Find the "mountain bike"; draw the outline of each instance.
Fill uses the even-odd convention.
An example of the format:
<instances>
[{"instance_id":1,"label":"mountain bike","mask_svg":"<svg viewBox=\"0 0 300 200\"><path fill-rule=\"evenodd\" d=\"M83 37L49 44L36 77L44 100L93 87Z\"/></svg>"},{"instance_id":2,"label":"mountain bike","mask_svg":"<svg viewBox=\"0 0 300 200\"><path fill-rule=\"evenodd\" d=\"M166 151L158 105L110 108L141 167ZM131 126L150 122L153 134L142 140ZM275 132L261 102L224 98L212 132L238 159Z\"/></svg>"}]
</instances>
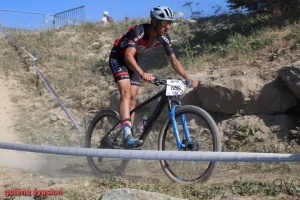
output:
<instances>
[{"instance_id":1,"label":"mountain bike","mask_svg":"<svg viewBox=\"0 0 300 200\"><path fill-rule=\"evenodd\" d=\"M152 83L158 86L163 84L163 89L158 93L140 104L130 111L131 114L156 99L160 98L158 103L148 120L139 138L145 142L150 133L153 122L157 120L166 105L168 108L169 114L160 129L158 139L158 150L161 151L221 151L221 145L219 132L216 124L212 117L204 110L198 107L190 105L181 105L180 100L176 97L184 95L184 88L191 83L185 80L155 78ZM85 148L113 149L124 149L122 142L122 129L120 123L120 118L118 112L110 109L106 109L98 113L91 121L86 134L85 144ZM160 160L161 167L170 180L177 182L183 182L187 183L207 181L214 172L219 162L174 161L172 160ZM94 173L99 175L108 174L123 174L129 159L103 158L87 157L88 163Z\"/></svg>"}]
</instances>

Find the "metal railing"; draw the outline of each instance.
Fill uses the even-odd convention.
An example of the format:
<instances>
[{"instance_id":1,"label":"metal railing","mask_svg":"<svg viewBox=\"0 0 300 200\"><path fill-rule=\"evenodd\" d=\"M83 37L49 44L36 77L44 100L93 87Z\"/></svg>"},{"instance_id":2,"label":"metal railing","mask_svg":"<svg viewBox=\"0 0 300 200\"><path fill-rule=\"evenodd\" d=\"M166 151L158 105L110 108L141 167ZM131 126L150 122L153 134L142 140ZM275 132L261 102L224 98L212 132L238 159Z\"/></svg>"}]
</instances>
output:
<instances>
[{"instance_id":1,"label":"metal railing","mask_svg":"<svg viewBox=\"0 0 300 200\"><path fill-rule=\"evenodd\" d=\"M11 33L16 32L20 33L24 32L37 31L49 29L62 27L70 25L75 25L83 23L86 21L86 10L85 6L75 8L57 13L53 15L48 15L48 18L45 14L41 13L22 11L14 10L0 9L0 29L2 32Z\"/></svg>"},{"instance_id":2,"label":"metal railing","mask_svg":"<svg viewBox=\"0 0 300 200\"><path fill-rule=\"evenodd\" d=\"M32 55L23 47L14 39L7 33L0 30L0 34L2 32L6 37L10 39L10 41L14 43L15 45L21 49L29 56L33 59L34 63L33 67L35 68L37 73L42 80L46 87L52 95L54 97L65 112L67 115L71 120L79 131L82 136L85 137L85 133L81 130L81 128L73 116L60 99L47 80L39 69L38 66L38 64L36 56L36 52L34 51L33 55Z\"/></svg>"},{"instance_id":3,"label":"metal railing","mask_svg":"<svg viewBox=\"0 0 300 200\"><path fill-rule=\"evenodd\" d=\"M85 6L80 6L82 7L79 7L64 11L53 15L52 24L53 22L53 28L57 28L66 26L71 25L75 25L80 24L86 21L86 10ZM50 20L50 17L49 18Z\"/></svg>"},{"instance_id":4,"label":"metal railing","mask_svg":"<svg viewBox=\"0 0 300 200\"><path fill-rule=\"evenodd\" d=\"M0 9L0 30L7 33L20 32L36 31L43 30L46 28L46 17L45 15L41 13L29 12L24 11L12 10Z\"/></svg>"}]
</instances>

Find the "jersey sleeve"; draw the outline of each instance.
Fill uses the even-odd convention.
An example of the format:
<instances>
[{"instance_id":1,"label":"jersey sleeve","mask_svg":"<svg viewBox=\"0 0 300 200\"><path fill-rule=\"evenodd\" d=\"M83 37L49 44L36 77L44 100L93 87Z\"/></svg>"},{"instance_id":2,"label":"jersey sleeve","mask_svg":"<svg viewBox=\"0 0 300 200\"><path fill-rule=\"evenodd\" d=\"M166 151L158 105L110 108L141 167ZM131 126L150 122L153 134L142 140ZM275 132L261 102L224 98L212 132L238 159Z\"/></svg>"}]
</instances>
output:
<instances>
[{"instance_id":1,"label":"jersey sleeve","mask_svg":"<svg viewBox=\"0 0 300 200\"><path fill-rule=\"evenodd\" d=\"M164 48L166 55L169 56L173 54L174 53L171 45L171 41L169 36L168 34L165 36L161 36L159 39Z\"/></svg>"},{"instance_id":2,"label":"jersey sleeve","mask_svg":"<svg viewBox=\"0 0 300 200\"><path fill-rule=\"evenodd\" d=\"M142 26L138 24L134 26L129 30L128 29L127 36L126 38L128 39L127 44L125 48L130 47L131 47L137 48L138 41L143 37L144 33L143 26Z\"/></svg>"}]
</instances>

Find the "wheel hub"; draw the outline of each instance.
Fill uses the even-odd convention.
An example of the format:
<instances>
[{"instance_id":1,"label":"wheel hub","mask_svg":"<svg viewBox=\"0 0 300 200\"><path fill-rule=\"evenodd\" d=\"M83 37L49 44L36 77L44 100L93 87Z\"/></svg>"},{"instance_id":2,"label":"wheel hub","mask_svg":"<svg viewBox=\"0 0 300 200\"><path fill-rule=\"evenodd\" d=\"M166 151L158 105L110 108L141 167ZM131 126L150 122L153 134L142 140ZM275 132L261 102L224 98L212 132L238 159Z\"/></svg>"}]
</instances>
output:
<instances>
[{"instance_id":1,"label":"wheel hub","mask_svg":"<svg viewBox=\"0 0 300 200\"><path fill-rule=\"evenodd\" d=\"M189 144L188 141L184 139L183 142L183 143L186 147L185 148L186 151L198 151L199 147L199 143L198 140L194 137L189 138L191 139L191 141Z\"/></svg>"}]
</instances>

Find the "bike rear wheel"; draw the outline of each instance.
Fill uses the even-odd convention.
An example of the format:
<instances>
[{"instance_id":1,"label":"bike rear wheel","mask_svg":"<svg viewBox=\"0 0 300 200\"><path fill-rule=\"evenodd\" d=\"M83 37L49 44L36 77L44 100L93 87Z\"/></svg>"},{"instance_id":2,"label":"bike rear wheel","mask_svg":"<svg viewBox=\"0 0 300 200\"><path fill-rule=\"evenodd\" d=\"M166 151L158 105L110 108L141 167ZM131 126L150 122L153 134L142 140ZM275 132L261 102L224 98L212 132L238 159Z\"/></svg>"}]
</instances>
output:
<instances>
[{"instance_id":1,"label":"bike rear wheel","mask_svg":"<svg viewBox=\"0 0 300 200\"><path fill-rule=\"evenodd\" d=\"M193 106L187 105L189 106L183 106L177 109L176 108L175 117L181 142L187 144L187 140L185 136L181 119L180 115L184 115L187 126L193 146L189 145L184 149L178 149L177 143L174 134L174 132L170 117L167 118L164 124L161 129L159 137L158 145L158 149L162 151L221 151L221 144L219 132L217 126L214 121L208 113L199 107ZM178 182L192 183L195 182L203 182L208 180L214 172L217 166L218 162L208 162L186 161L164 160L160 161L162 168L167 176L172 180Z\"/></svg>"},{"instance_id":2,"label":"bike rear wheel","mask_svg":"<svg viewBox=\"0 0 300 200\"><path fill-rule=\"evenodd\" d=\"M89 125L86 135L85 142L85 147L88 148L111 149L122 148L122 130L121 130L119 114L115 111L111 110L105 110L100 112L94 117ZM129 161L128 159L109 158L87 157L87 161L93 172L98 175L107 174L114 174L119 175L123 173L126 166Z\"/></svg>"}]
</instances>

